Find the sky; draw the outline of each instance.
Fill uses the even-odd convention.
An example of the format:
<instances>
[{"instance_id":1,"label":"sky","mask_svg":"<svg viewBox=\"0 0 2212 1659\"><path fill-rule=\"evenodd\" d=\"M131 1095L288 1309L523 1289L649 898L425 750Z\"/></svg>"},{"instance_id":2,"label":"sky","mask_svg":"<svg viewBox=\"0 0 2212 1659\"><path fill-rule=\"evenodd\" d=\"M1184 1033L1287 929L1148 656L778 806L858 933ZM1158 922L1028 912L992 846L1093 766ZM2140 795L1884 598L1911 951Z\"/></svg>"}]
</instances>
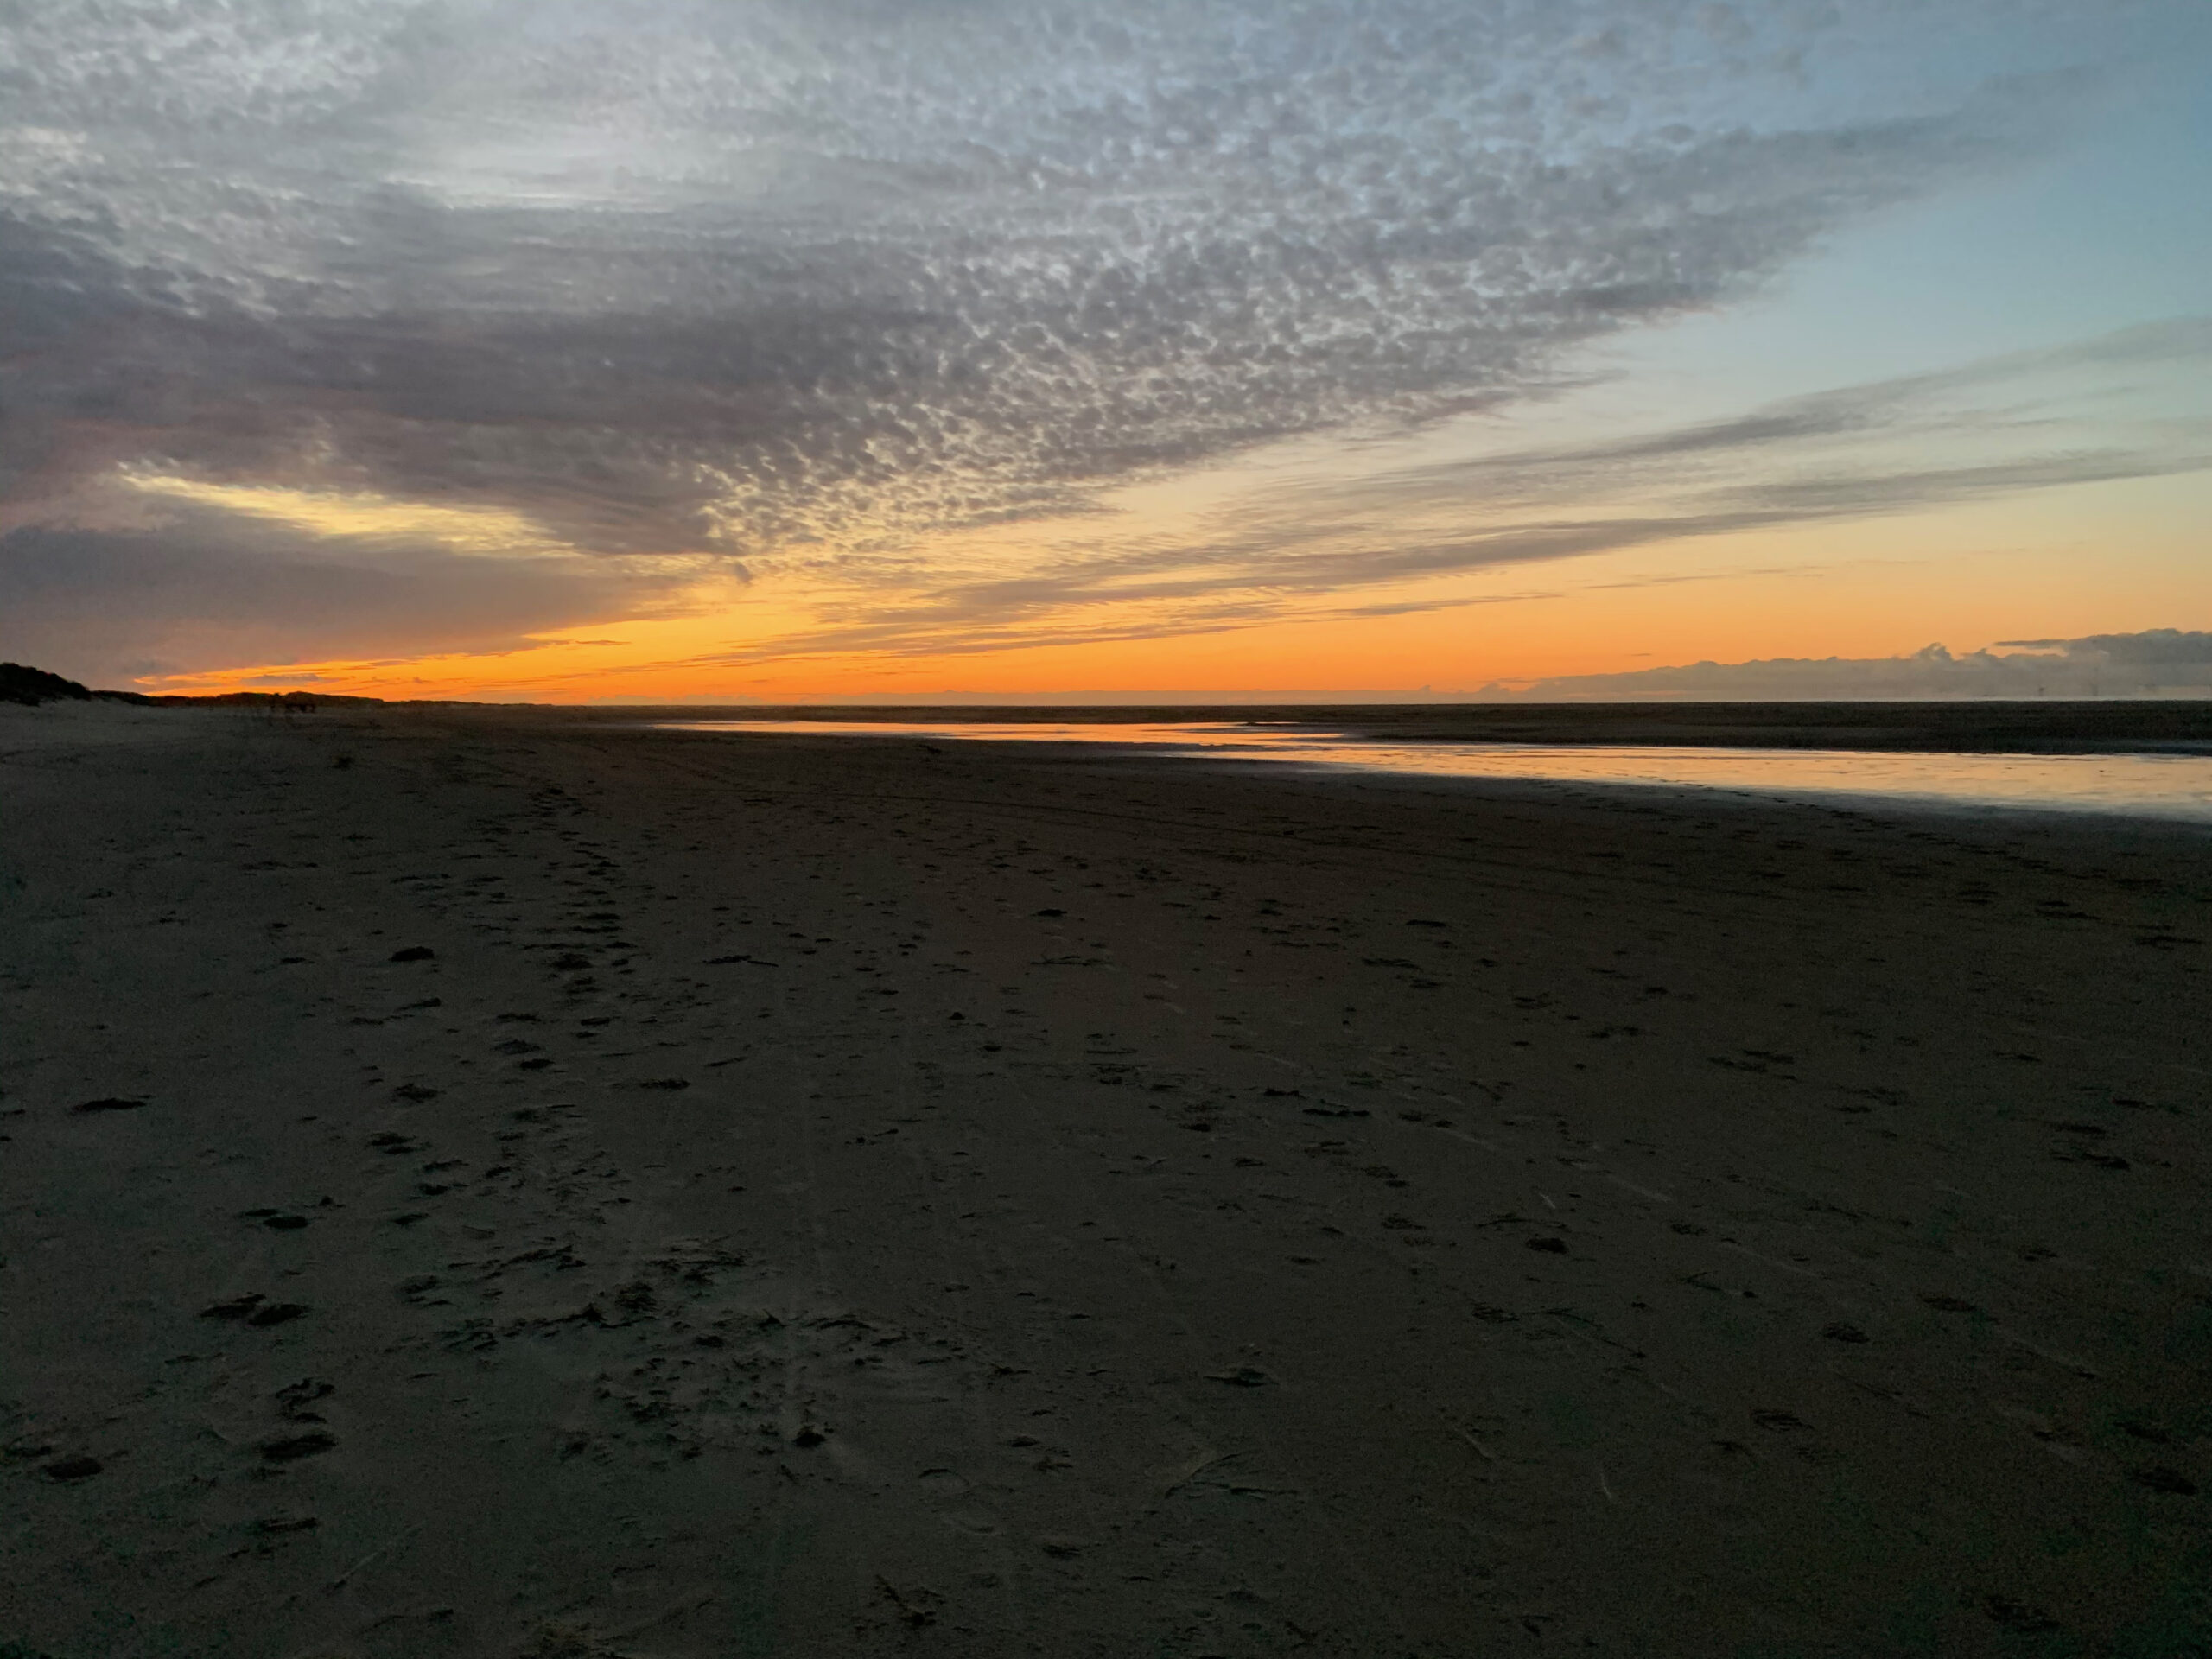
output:
<instances>
[{"instance_id":1,"label":"sky","mask_svg":"<svg viewBox=\"0 0 2212 1659\"><path fill-rule=\"evenodd\" d=\"M654 701L1411 695L1980 695L1999 683L2145 692L2212 674L2212 14L2199 0L0 0L0 653L97 683L168 692L302 687L390 696Z\"/></svg>"}]
</instances>

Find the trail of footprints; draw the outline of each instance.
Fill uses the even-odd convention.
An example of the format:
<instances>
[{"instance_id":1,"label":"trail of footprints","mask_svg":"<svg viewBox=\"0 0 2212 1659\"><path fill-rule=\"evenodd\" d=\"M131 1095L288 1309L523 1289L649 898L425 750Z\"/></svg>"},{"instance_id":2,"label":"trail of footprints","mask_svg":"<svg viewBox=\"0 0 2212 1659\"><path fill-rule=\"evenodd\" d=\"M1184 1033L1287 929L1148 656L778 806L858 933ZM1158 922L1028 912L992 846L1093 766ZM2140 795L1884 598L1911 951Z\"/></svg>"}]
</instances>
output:
<instances>
[{"instance_id":1,"label":"trail of footprints","mask_svg":"<svg viewBox=\"0 0 2212 1659\"><path fill-rule=\"evenodd\" d=\"M483 814L441 870L416 872L404 887L429 945L395 937L377 983L393 994L344 1025L370 1109L334 1160L359 1168L340 1205L297 1189L237 1212L237 1227L280 1249L364 1236L407 1321L395 1365L533 1366L575 1382L543 1453L561 1465L611 1471L732 1454L793 1476L868 1470L870 1415L993 1395L1047 1402L1058 1384L967 1341L802 1285L795 1237L764 1251L717 1236L658 1231L664 1178L607 1149L592 1125L611 1103L675 1110L711 1081L743 1078L764 1051L803 1063L812 1090L784 1085L779 1109L798 1113L806 1095L840 1107L841 1156L960 1156L927 1116L988 1080L1054 1094L1097 1090L1078 1117L1104 1166L1164 1176L1170 1199L1236 1230L1261 1229L1291 1267L1357 1243L1430 1275L1444 1302L1504 1280L1497 1262L1564 1275L1589 1249L1630 1247L1617 1215L1605 1238L1584 1218L1580 1182L1636 1177L1635 1156L1589 1148L1570 1116L1531 1110L1510 1077L1431 1075L1416 1046L1285 1068L1251 1049L1235 938L1186 953L1216 978L1205 1001L1189 989L1154 991L1214 1014L1205 1059L1149 1058L1150 1039L1109 1020L1076 1041L1046 982L1121 971L1078 915L1084 893L1152 893L1176 926L1224 936L1230 890L1154 856L1055 860L1020 836L916 837L925 853L988 864L1030 885L929 894L912 926L885 900L882 948L853 947L808 920L866 896L842 882L714 912L714 944L675 959L669 896L634 880L579 827L591 809L570 793L543 787L519 814ZM345 1375L272 1380L291 1337L337 1313L275 1271L202 1303L202 1329L238 1370L211 1390L226 1458L275 1481L359 1434ZM1717 1246L1780 1254L1899 1225L1725 1167L1698 1174L1724 1238L1682 1221L1648 1249L1696 1268L1681 1296L1727 1301L1727 1320L1806 1324L1840 1354L1867 1347L1872 1318L1833 1319L1713 1268ZM1236 920L1255 945L1344 951L1330 972L1387 976L1408 990L1447 971L1526 1022L1576 1022L1568 982L1494 988L1482 977L1500 966L1422 916L1382 941L1268 898ZM880 963L918 955L958 988L959 1033L907 1063L912 1112L849 1113L849 1100L882 1093L892 1068L864 1015ZM1534 1174L1541 1200L1470 1220L1432 1210L1435 1147L1473 1135ZM1523 1357L1585 1342L1642 1358L1548 1279L1510 1308L1468 1300L1477 1341L1510 1341ZM1174 1500L1264 1503L1291 1485L1253 1446L1229 1444L1167 1489ZM1012 906L1037 934L988 963L932 942L926 911L977 913ZM1760 1405L1746 1437L1707 1434L1724 1462L1771 1444L1815 1464L1833 1454L1804 1414ZM475 1007L439 970L467 950L524 960L533 992ZM1796 1085L1789 1054L1747 1033L1751 1045L1713 1058L1731 1087ZM2050 1127L2089 1179L2127 1170L2105 1125L2061 1115ZM1198 1376L1231 1401L1263 1395L1275 1380L1264 1365L1224 1362ZM1840 1107L1878 1137L1909 1103L1872 1084ZM270 1491L253 1548L276 1548L315 1523ZM1001 1434L1046 1478L1073 1462L1060 1439ZM744 1157L704 1168L750 1216L760 1177ZM980 1470L905 1471L946 1504L964 1500ZM952 1224L963 1238L991 1239L1003 1199L978 1194ZM888 1593L897 1621L912 1627L944 1598L914 1585ZM1983 1318L1974 1301L1930 1290L1920 1317ZM1510 1427L1502 1416L1463 1412L1461 1434L1494 1444ZM1607 982L1608 998L1692 1000L1678 989ZM1078 1347L1038 1341L1020 1357L1077 1363ZM1046 1541L1055 1570L1080 1570L1078 1542ZM835 824L841 814L786 804L786 821ZM552 884L561 897L537 913L512 896ZM1037 1304L1039 1332L1090 1312ZM1822 1260L1821 1269L1848 1287L1849 1262ZM471 787L511 789L512 779L486 772Z\"/></svg>"}]
</instances>

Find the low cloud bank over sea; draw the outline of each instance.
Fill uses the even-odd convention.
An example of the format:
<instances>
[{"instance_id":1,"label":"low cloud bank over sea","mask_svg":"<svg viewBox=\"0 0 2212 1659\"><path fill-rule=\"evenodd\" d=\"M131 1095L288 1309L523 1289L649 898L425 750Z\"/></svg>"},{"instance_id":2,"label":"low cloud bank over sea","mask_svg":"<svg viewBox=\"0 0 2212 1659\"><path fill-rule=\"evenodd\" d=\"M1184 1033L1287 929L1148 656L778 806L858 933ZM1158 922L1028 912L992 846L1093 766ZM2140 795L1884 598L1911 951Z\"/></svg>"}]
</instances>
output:
<instances>
[{"instance_id":1,"label":"low cloud bank over sea","mask_svg":"<svg viewBox=\"0 0 2212 1659\"><path fill-rule=\"evenodd\" d=\"M1872 699L2212 696L2212 632L2168 629L2121 634L2006 641L1958 656L1936 643L1909 656L1876 658L1775 658L1726 664L1710 661L1621 673L1559 677L1522 684L1492 683L1472 694L1484 699L1507 696L1532 700L1866 700Z\"/></svg>"}]
</instances>

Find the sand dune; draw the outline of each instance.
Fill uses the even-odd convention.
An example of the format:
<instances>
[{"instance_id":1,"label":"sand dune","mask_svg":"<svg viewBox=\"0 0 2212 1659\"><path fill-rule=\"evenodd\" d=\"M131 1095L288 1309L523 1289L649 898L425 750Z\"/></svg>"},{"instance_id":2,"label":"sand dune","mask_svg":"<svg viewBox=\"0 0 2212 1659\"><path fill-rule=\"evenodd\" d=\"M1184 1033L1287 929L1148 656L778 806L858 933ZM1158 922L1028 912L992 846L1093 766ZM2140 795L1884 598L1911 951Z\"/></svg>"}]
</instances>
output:
<instances>
[{"instance_id":1,"label":"sand dune","mask_svg":"<svg viewBox=\"0 0 2212 1659\"><path fill-rule=\"evenodd\" d=\"M359 710L300 716L77 706L0 710L2 1268L0 1653L13 1655L1261 1655L2190 1653L2209 1645L2212 1263L2204 1195L2211 865L2201 830L1735 805L1555 787L1325 779L1090 753L632 731L543 712Z\"/></svg>"}]
</instances>

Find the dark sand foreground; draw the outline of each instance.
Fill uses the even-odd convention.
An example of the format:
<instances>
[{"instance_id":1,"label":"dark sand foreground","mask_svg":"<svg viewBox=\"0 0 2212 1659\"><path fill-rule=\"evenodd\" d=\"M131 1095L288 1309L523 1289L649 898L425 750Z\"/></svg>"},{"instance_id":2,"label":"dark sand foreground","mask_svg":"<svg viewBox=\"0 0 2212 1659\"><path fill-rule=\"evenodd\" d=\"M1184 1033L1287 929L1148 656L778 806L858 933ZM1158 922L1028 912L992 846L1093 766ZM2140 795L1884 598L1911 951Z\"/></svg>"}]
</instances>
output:
<instances>
[{"instance_id":1,"label":"dark sand foreground","mask_svg":"<svg viewBox=\"0 0 2212 1659\"><path fill-rule=\"evenodd\" d=\"M543 713L353 711L297 717L99 707L0 710L0 1653L14 1656L1485 1655L2126 1655L2212 1652L2212 1255L2205 1135L2212 1087L2212 840L2202 830L1737 805L1557 787L1345 781L1057 750L632 732Z\"/></svg>"}]
</instances>

